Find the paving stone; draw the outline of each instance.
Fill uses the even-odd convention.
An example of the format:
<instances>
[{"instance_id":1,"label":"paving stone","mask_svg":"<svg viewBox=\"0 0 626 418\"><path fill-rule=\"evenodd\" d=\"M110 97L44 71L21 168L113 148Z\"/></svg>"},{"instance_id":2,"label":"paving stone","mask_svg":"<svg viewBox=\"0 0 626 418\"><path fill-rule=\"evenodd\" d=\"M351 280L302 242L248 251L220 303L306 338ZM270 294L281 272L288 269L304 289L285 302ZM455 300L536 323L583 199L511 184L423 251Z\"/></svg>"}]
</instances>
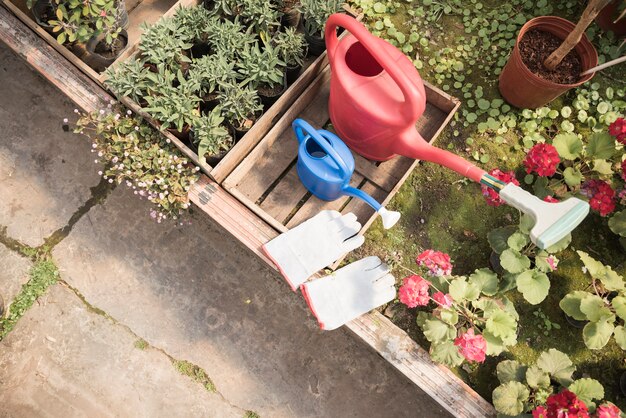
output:
<instances>
[{"instance_id":1,"label":"paving stone","mask_svg":"<svg viewBox=\"0 0 626 418\"><path fill-rule=\"evenodd\" d=\"M0 245L0 296L4 302L5 313L9 311L10 304L19 292L22 285L28 281L29 277L28 273L32 264L28 259L20 255L1 244Z\"/></svg>"},{"instance_id":2,"label":"paving stone","mask_svg":"<svg viewBox=\"0 0 626 418\"><path fill-rule=\"evenodd\" d=\"M231 405L217 393L210 393L202 385L179 373L165 354L153 348L142 350L135 347L136 337L125 328L89 310L72 291L57 283L49 289L47 294L22 317L15 328L0 344L0 416L21 418L36 417L188 417L242 417L245 411Z\"/></svg>"},{"instance_id":3,"label":"paving stone","mask_svg":"<svg viewBox=\"0 0 626 418\"><path fill-rule=\"evenodd\" d=\"M149 219L147 202L138 200L124 187L118 187L103 205L92 208L76 225L68 237L55 248L53 255L65 280L80 291L88 301L128 326L153 345L162 348L176 357L190 360L206 370L222 394L234 404L258 412L265 417L307 417L408 416L439 417L448 416L439 406L371 350L343 329L329 332L320 331L300 295L292 292L279 276L255 257L202 213L194 213L191 225L175 227L170 224L157 224Z\"/></svg>"},{"instance_id":4,"label":"paving stone","mask_svg":"<svg viewBox=\"0 0 626 418\"><path fill-rule=\"evenodd\" d=\"M89 142L80 136L62 131L62 120L66 117L75 120L74 105L0 41L0 128L0 223L0 227L6 226L8 236L34 247L42 245L46 236L66 225L71 216L90 196L90 188L99 182Z\"/></svg>"}]
</instances>

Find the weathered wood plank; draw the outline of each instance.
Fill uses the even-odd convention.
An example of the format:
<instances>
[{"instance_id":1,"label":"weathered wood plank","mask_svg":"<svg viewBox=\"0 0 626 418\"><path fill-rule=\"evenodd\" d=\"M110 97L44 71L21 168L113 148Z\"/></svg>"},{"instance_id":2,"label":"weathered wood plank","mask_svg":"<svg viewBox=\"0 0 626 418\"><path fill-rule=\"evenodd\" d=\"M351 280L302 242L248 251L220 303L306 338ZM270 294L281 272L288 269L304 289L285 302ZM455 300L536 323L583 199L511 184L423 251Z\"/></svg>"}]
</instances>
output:
<instances>
[{"instance_id":1,"label":"weathered wood plank","mask_svg":"<svg viewBox=\"0 0 626 418\"><path fill-rule=\"evenodd\" d=\"M287 218L291 213L299 202L306 196L307 190L301 182L297 172L295 164L286 174L275 187L261 203L260 207L273 217L280 223L284 223Z\"/></svg>"}]
</instances>

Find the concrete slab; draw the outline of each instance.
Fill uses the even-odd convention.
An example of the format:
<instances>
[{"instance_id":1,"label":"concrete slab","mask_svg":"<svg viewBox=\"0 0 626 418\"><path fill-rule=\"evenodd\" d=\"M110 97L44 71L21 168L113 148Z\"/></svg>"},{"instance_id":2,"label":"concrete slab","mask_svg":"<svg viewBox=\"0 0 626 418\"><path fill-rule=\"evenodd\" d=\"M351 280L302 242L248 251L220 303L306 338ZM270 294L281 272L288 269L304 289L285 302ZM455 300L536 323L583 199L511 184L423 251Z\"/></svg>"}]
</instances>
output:
<instances>
[{"instance_id":1,"label":"concrete slab","mask_svg":"<svg viewBox=\"0 0 626 418\"><path fill-rule=\"evenodd\" d=\"M128 326L152 345L162 348L173 356L187 359L203 367L214 381L219 391L234 404L255 411L266 417L305 417L409 416L438 417L449 416L438 405L372 351L343 330L328 332L320 331L300 295L292 292L281 278L201 213L192 215L192 225L180 227L155 223L148 218L148 202L136 200L126 188L119 186L103 205L92 208L75 226L71 234L54 249L53 256L60 268L62 278L81 292L88 301Z\"/></svg>"},{"instance_id":2,"label":"concrete slab","mask_svg":"<svg viewBox=\"0 0 626 418\"><path fill-rule=\"evenodd\" d=\"M28 281L29 277L28 273L32 264L28 259L0 244L0 296L4 301L5 312L9 312L9 306L20 290L22 285Z\"/></svg>"},{"instance_id":3,"label":"concrete slab","mask_svg":"<svg viewBox=\"0 0 626 418\"><path fill-rule=\"evenodd\" d=\"M88 141L75 134L63 132L61 128L63 118L73 118L74 105L0 41L0 197L0 226L6 226L8 236L34 247L43 244L43 240L54 231L66 225L71 216L90 196L89 188L98 184L99 180Z\"/></svg>"},{"instance_id":4,"label":"concrete slab","mask_svg":"<svg viewBox=\"0 0 626 418\"><path fill-rule=\"evenodd\" d=\"M127 329L89 311L74 293L62 285L55 285L19 322L16 327L0 344L0 416L5 417L192 417L242 417L245 411L230 405L219 394L207 392L204 387L178 372L166 355L152 348L141 350L133 346L136 339Z\"/></svg>"}]
</instances>

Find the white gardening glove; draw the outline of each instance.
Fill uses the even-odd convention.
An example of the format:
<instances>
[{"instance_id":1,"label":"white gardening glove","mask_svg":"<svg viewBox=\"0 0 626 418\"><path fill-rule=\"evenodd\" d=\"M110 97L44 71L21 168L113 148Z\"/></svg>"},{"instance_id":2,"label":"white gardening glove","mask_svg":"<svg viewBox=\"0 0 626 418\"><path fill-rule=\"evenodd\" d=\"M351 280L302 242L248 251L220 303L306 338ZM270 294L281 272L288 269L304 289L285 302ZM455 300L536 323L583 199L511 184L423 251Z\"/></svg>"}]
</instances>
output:
<instances>
[{"instance_id":1,"label":"white gardening glove","mask_svg":"<svg viewBox=\"0 0 626 418\"><path fill-rule=\"evenodd\" d=\"M315 216L267 243L262 247L265 253L276 265L294 291L311 276L321 269L331 264L345 254L362 245L365 237L356 235L360 231L361 226L353 212L342 216L338 211L324 210Z\"/></svg>"},{"instance_id":2,"label":"white gardening glove","mask_svg":"<svg viewBox=\"0 0 626 418\"><path fill-rule=\"evenodd\" d=\"M372 256L360 260L338 270L332 274L303 284L301 289L310 309L317 319L322 330L333 330L369 311L391 301L396 297L395 278L389 272L389 268L378 257Z\"/></svg>"}]
</instances>

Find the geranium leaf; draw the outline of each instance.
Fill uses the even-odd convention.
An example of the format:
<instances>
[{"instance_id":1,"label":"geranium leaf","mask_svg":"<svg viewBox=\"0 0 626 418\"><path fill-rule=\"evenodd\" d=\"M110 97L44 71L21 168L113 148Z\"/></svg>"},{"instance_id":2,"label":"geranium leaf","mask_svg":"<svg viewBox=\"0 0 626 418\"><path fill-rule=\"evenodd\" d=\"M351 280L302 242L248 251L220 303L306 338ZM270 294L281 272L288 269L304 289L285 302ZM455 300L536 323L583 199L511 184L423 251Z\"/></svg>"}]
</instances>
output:
<instances>
[{"instance_id":1,"label":"geranium leaf","mask_svg":"<svg viewBox=\"0 0 626 418\"><path fill-rule=\"evenodd\" d=\"M572 381L571 376L575 369L575 367L567 355L555 349L550 349L546 352L543 352L539 357L536 364L539 368L561 383L563 385L567 386Z\"/></svg>"},{"instance_id":2,"label":"geranium leaf","mask_svg":"<svg viewBox=\"0 0 626 418\"><path fill-rule=\"evenodd\" d=\"M498 228L491 230L488 235L488 240L491 247L498 255L508 248L507 241L510 236L518 229L513 226L505 226L507 227Z\"/></svg>"},{"instance_id":3,"label":"geranium leaf","mask_svg":"<svg viewBox=\"0 0 626 418\"><path fill-rule=\"evenodd\" d=\"M591 349L601 349L607 344L614 330L614 326L613 321L602 321L600 322L588 322L583 329L583 339L586 346Z\"/></svg>"},{"instance_id":4,"label":"geranium leaf","mask_svg":"<svg viewBox=\"0 0 626 418\"><path fill-rule=\"evenodd\" d=\"M626 237L626 209L621 211L617 212L609 219L608 224L612 232L623 237Z\"/></svg>"},{"instance_id":5,"label":"geranium leaf","mask_svg":"<svg viewBox=\"0 0 626 418\"><path fill-rule=\"evenodd\" d=\"M553 141L553 144L557 150L558 153L561 158L569 160L573 160L579 157L583 147L583 144L576 134L572 133L561 133L556 135Z\"/></svg>"},{"instance_id":6,"label":"geranium leaf","mask_svg":"<svg viewBox=\"0 0 626 418\"><path fill-rule=\"evenodd\" d=\"M612 315L612 313L609 308L605 305L604 300L598 296L593 294L587 293L582 299L580 303L580 309L583 314L591 321L600 321Z\"/></svg>"},{"instance_id":7,"label":"geranium leaf","mask_svg":"<svg viewBox=\"0 0 626 418\"><path fill-rule=\"evenodd\" d=\"M441 309L439 316L441 320L451 325L456 325L459 319L458 314L455 309L446 308L445 309Z\"/></svg>"},{"instance_id":8,"label":"geranium leaf","mask_svg":"<svg viewBox=\"0 0 626 418\"><path fill-rule=\"evenodd\" d=\"M486 355L491 356L495 356L500 354L504 351L505 347L504 341L500 338L495 336L487 330L484 330L482 334L486 341L487 342Z\"/></svg>"},{"instance_id":9,"label":"geranium leaf","mask_svg":"<svg viewBox=\"0 0 626 418\"><path fill-rule=\"evenodd\" d=\"M524 412L525 404L530 396L530 392L527 386L519 382L511 381L497 387L492 394L493 403L496 410L501 413L510 416L515 416Z\"/></svg>"},{"instance_id":10,"label":"geranium leaf","mask_svg":"<svg viewBox=\"0 0 626 418\"><path fill-rule=\"evenodd\" d=\"M626 329L622 326L620 325L615 327L614 332L614 336L615 340L618 345L622 350L626 350Z\"/></svg>"},{"instance_id":11,"label":"geranium leaf","mask_svg":"<svg viewBox=\"0 0 626 418\"><path fill-rule=\"evenodd\" d=\"M523 382L526 374L527 367L518 363L517 361L513 360L505 360L500 362L497 366L496 370L498 379L499 379L500 383L506 383L512 381Z\"/></svg>"},{"instance_id":12,"label":"geranium leaf","mask_svg":"<svg viewBox=\"0 0 626 418\"><path fill-rule=\"evenodd\" d=\"M567 248L571 242L572 238L571 234L567 234L567 235L557 242L551 246L545 249L548 253L556 253L561 251Z\"/></svg>"},{"instance_id":13,"label":"geranium leaf","mask_svg":"<svg viewBox=\"0 0 626 418\"><path fill-rule=\"evenodd\" d=\"M543 388L548 388L550 385L550 379L549 374L540 368L536 365L531 365L525 373L526 381L530 387L534 389Z\"/></svg>"},{"instance_id":14,"label":"geranium leaf","mask_svg":"<svg viewBox=\"0 0 626 418\"><path fill-rule=\"evenodd\" d=\"M586 148L587 156L592 158L599 159L607 159L611 158L614 154L616 150L615 143L615 139L607 132L599 132L593 134L589 140Z\"/></svg>"},{"instance_id":15,"label":"geranium leaf","mask_svg":"<svg viewBox=\"0 0 626 418\"><path fill-rule=\"evenodd\" d=\"M573 187L578 186L581 182L583 178L583 176L581 172L577 169L572 167L568 167L563 171L563 176L565 181L568 186Z\"/></svg>"},{"instance_id":16,"label":"geranium leaf","mask_svg":"<svg viewBox=\"0 0 626 418\"><path fill-rule=\"evenodd\" d=\"M535 305L540 303L547 297L550 287L550 281L546 274L535 270L528 270L519 274L516 281L518 290L522 293L524 297L530 304Z\"/></svg>"},{"instance_id":17,"label":"geranium leaf","mask_svg":"<svg viewBox=\"0 0 626 418\"><path fill-rule=\"evenodd\" d=\"M500 258L500 262L502 267L509 272L514 274L522 272L530 267L530 260L527 256L523 255L518 252L511 249L507 249L501 253Z\"/></svg>"},{"instance_id":18,"label":"geranium leaf","mask_svg":"<svg viewBox=\"0 0 626 418\"><path fill-rule=\"evenodd\" d=\"M589 273L592 277L597 277L604 274L605 266L601 263L590 256L585 252L581 251L577 251L577 253L587 269Z\"/></svg>"},{"instance_id":19,"label":"geranium leaf","mask_svg":"<svg viewBox=\"0 0 626 418\"><path fill-rule=\"evenodd\" d=\"M469 283L477 286L480 290L480 291L486 295L491 296L495 295L497 293L498 287L499 282L497 274L491 270L487 268L483 268L481 269L477 269L469 278Z\"/></svg>"},{"instance_id":20,"label":"geranium leaf","mask_svg":"<svg viewBox=\"0 0 626 418\"><path fill-rule=\"evenodd\" d=\"M616 314L621 318L626 321L626 296L618 295L611 302L612 306L614 309Z\"/></svg>"},{"instance_id":21,"label":"geranium leaf","mask_svg":"<svg viewBox=\"0 0 626 418\"><path fill-rule=\"evenodd\" d=\"M604 274L598 277L603 284L606 289L610 291L618 291L624 289L624 282L623 277L614 271L612 269L610 266L606 266Z\"/></svg>"},{"instance_id":22,"label":"geranium leaf","mask_svg":"<svg viewBox=\"0 0 626 418\"><path fill-rule=\"evenodd\" d=\"M534 226L535 222L533 218L529 215L527 214L523 214L520 218L519 227L520 231L525 234L529 234L532 229ZM545 178L539 178L537 182L535 184L541 180L543 180L547 181L547 179Z\"/></svg>"},{"instance_id":23,"label":"geranium leaf","mask_svg":"<svg viewBox=\"0 0 626 418\"><path fill-rule=\"evenodd\" d=\"M566 295L559 303L560 308L569 316L577 320L582 321L588 319L585 313L581 311L580 307L582 299L586 297L590 293L583 291L575 291Z\"/></svg>"},{"instance_id":24,"label":"geranium leaf","mask_svg":"<svg viewBox=\"0 0 626 418\"><path fill-rule=\"evenodd\" d=\"M597 380L589 378L582 378L573 382L568 388L572 392L576 394L578 398L588 405L594 400L599 400L604 398L604 388Z\"/></svg>"},{"instance_id":25,"label":"geranium leaf","mask_svg":"<svg viewBox=\"0 0 626 418\"><path fill-rule=\"evenodd\" d=\"M472 283L468 283L465 279L458 278L451 281L449 288L449 293L454 300L458 302L467 301L472 301L478 299L480 294L480 290L477 285Z\"/></svg>"},{"instance_id":26,"label":"geranium leaf","mask_svg":"<svg viewBox=\"0 0 626 418\"><path fill-rule=\"evenodd\" d=\"M611 175L613 172L611 163L609 161L602 159L596 159L592 161L594 161L593 170L594 171L604 175Z\"/></svg>"},{"instance_id":27,"label":"geranium leaf","mask_svg":"<svg viewBox=\"0 0 626 418\"><path fill-rule=\"evenodd\" d=\"M498 311L494 311L487 320L485 325L486 329L494 335L494 336L502 338L503 340L510 336L515 334L517 329L517 325L516 321L511 314L502 310Z\"/></svg>"},{"instance_id":28,"label":"geranium leaf","mask_svg":"<svg viewBox=\"0 0 626 418\"><path fill-rule=\"evenodd\" d=\"M451 326L440 320L436 318L425 320L422 328L425 336L432 343L447 340L454 338L455 334L455 329Z\"/></svg>"},{"instance_id":29,"label":"geranium leaf","mask_svg":"<svg viewBox=\"0 0 626 418\"><path fill-rule=\"evenodd\" d=\"M431 357L433 361L443 364L447 366L452 367L458 366L463 363L464 359L459 352L458 347L454 345L452 341L446 341L437 343L431 345L430 352Z\"/></svg>"},{"instance_id":30,"label":"geranium leaf","mask_svg":"<svg viewBox=\"0 0 626 418\"><path fill-rule=\"evenodd\" d=\"M528 244L529 240L528 236L519 232L515 232L507 240L508 247L516 251L520 251Z\"/></svg>"}]
</instances>

